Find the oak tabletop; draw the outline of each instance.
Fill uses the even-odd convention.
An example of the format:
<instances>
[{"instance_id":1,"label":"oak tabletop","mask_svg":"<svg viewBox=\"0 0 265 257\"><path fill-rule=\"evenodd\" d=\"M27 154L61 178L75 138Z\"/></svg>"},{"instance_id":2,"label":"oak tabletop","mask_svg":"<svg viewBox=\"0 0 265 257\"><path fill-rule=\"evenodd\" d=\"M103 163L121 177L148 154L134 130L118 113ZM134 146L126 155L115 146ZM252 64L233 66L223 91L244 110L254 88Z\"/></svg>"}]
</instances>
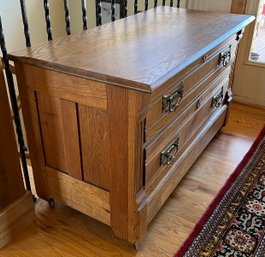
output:
<instances>
[{"instance_id":1,"label":"oak tabletop","mask_svg":"<svg viewBox=\"0 0 265 257\"><path fill-rule=\"evenodd\" d=\"M158 86L166 81L226 39L246 26L254 20L254 16L189 10L169 7L158 7L135 15L82 32L51 41L46 43L7 55L10 60L31 64L57 71L114 84L129 87L147 92L151 92Z\"/></svg>"}]
</instances>

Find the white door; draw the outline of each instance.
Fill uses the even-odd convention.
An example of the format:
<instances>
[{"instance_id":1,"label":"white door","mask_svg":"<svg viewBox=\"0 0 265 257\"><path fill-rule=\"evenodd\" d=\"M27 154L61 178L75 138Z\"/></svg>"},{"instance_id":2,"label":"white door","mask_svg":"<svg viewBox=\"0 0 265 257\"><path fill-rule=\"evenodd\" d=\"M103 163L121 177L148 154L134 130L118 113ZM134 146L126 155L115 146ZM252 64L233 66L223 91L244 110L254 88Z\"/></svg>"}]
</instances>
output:
<instances>
[{"instance_id":1,"label":"white door","mask_svg":"<svg viewBox=\"0 0 265 257\"><path fill-rule=\"evenodd\" d=\"M246 14L252 14L256 16L256 22L252 22L254 23L246 29L245 36L242 41L239 49L238 58L235 70L233 87L234 97L236 101L248 104L265 107L265 0L248 0L246 10Z\"/></svg>"}]
</instances>

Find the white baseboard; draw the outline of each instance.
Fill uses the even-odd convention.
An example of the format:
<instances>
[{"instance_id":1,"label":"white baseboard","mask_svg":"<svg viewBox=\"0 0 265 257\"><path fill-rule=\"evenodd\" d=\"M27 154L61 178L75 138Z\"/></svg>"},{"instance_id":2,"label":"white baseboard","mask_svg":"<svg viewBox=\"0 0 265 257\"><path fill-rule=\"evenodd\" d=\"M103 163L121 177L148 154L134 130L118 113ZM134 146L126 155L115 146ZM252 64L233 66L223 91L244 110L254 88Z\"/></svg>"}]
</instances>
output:
<instances>
[{"instance_id":1,"label":"white baseboard","mask_svg":"<svg viewBox=\"0 0 265 257\"><path fill-rule=\"evenodd\" d=\"M250 98L242 96L234 95L233 98L234 101L239 103L255 106L265 108L265 100L262 100Z\"/></svg>"}]
</instances>

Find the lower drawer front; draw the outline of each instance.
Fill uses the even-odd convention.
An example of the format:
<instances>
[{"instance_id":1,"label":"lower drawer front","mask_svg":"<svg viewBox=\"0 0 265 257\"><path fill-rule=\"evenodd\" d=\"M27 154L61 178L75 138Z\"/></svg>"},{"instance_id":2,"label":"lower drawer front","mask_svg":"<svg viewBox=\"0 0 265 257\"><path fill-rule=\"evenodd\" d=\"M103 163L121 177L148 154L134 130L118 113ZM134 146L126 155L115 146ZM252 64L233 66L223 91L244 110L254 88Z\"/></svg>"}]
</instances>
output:
<instances>
[{"instance_id":1,"label":"lower drawer front","mask_svg":"<svg viewBox=\"0 0 265 257\"><path fill-rule=\"evenodd\" d=\"M227 106L223 106L208 121L197 136L193 143L186 151L183 155L180 162L173 166L168 173L152 191L147 192L147 222L150 223L156 214L165 202L181 180L205 148L212 139L224 124L226 117Z\"/></svg>"},{"instance_id":2,"label":"lower drawer front","mask_svg":"<svg viewBox=\"0 0 265 257\"><path fill-rule=\"evenodd\" d=\"M180 124L178 119L168 128L164 132L155 142L145 148L146 157L145 170L145 175L146 187L152 186L156 185L159 181L179 158L182 155L186 148L190 146L197 134L208 119L217 112L223 105L226 93L229 89L229 79L227 76L226 79L217 85L213 83L202 96L198 97L198 99L190 108L199 108L190 117ZM183 113L184 118L189 114Z\"/></svg>"}]
</instances>

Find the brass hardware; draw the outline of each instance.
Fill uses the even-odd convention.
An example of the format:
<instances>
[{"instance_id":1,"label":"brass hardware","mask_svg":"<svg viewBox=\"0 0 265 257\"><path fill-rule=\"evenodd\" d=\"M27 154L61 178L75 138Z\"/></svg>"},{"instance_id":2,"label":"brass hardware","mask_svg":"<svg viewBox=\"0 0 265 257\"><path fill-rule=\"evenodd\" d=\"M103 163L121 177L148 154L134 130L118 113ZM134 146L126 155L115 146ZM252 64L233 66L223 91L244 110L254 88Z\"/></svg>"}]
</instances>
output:
<instances>
[{"instance_id":1,"label":"brass hardware","mask_svg":"<svg viewBox=\"0 0 265 257\"><path fill-rule=\"evenodd\" d=\"M223 89L224 91L223 86L221 90L217 95L216 94L213 98L212 103L212 108L219 108L223 103L224 98L224 94Z\"/></svg>"},{"instance_id":2,"label":"brass hardware","mask_svg":"<svg viewBox=\"0 0 265 257\"><path fill-rule=\"evenodd\" d=\"M178 87L178 89L173 93L169 95L165 96L163 96L162 101L162 111L165 112L175 112L180 104L183 97L184 89L184 81L182 81Z\"/></svg>"},{"instance_id":3,"label":"brass hardware","mask_svg":"<svg viewBox=\"0 0 265 257\"><path fill-rule=\"evenodd\" d=\"M232 102L233 98L233 93L231 88L229 88L226 92L224 98L224 102L222 103L228 105Z\"/></svg>"},{"instance_id":4,"label":"brass hardware","mask_svg":"<svg viewBox=\"0 0 265 257\"><path fill-rule=\"evenodd\" d=\"M221 64L225 67L227 67L232 57L232 46L230 45L228 50L224 52L220 53L219 61L219 65L221 65Z\"/></svg>"},{"instance_id":5,"label":"brass hardware","mask_svg":"<svg viewBox=\"0 0 265 257\"><path fill-rule=\"evenodd\" d=\"M170 145L165 151L161 152L160 161L162 166L163 165L171 165L174 161L178 152L179 148L179 134L177 138L171 145L170 143Z\"/></svg>"},{"instance_id":6,"label":"brass hardware","mask_svg":"<svg viewBox=\"0 0 265 257\"><path fill-rule=\"evenodd\" d=\"M204 55L202 58L203 63L205 63L207 61L208 57L208 55Z\"/></svg>"},{"instance_id":7,"label":"brass hardware","mask_svg":"<svg viewBox=\"0 0 265 257\"><path fill-rule=\"evenodd\" d=\"M240 41L243 36L243 31L241 30L237 33L237 36L236 40L239 41Z\"/></svg>"},{"instance_id":8,"label":"brass hardware","mask_svg":"<svg viewBox=\"0 0 265 257\"><path fill-rule=\"evenodd\" d=\"M201 106L201 100L200 98L197 102L196 107L196 109L199 109Z\"/></svg>"},{"instance_id":9,"label":"brass hardware","mask_svg":"<svg viewBox=\"0 0 265 257\"><path fill-rule=\"evenodd\" d=\"M223 103L227 105L229 105L231 102L233 98L233 94L231 88L226 92L224 99L224 102Z\"/></svg>"}]
</instances>

